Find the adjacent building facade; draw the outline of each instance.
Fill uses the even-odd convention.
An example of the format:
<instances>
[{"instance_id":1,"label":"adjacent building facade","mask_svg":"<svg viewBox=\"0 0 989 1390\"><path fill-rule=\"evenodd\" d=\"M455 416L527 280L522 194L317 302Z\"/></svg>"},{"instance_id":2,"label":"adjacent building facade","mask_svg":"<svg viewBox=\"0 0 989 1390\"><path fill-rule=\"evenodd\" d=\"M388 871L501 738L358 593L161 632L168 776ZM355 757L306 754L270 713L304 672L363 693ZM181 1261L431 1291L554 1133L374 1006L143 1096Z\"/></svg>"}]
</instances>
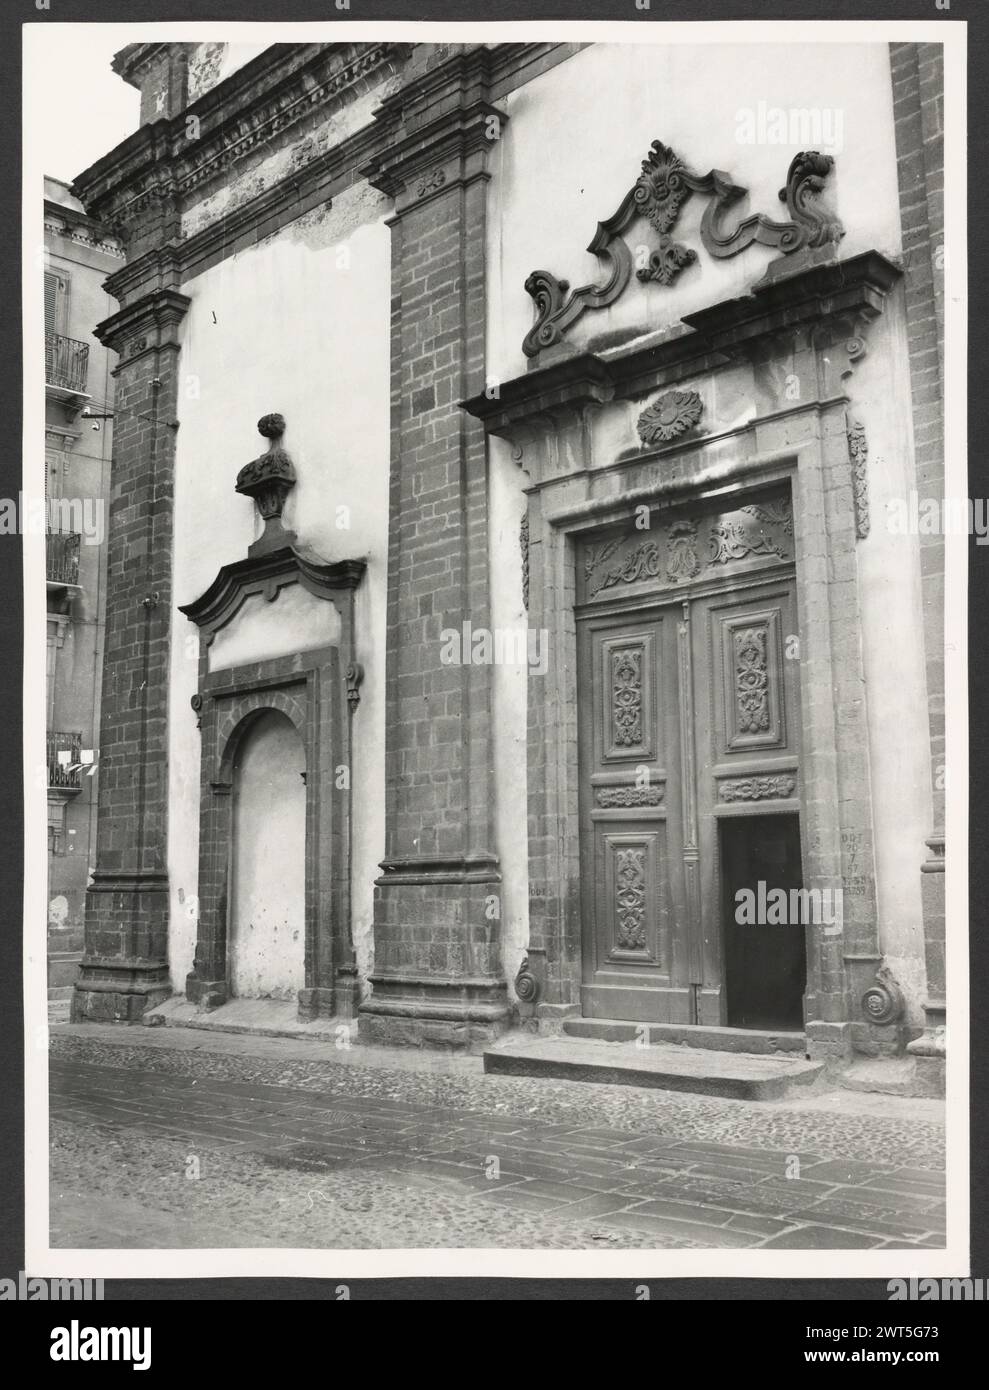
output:
<instances>
[{"instance_id":1,"label":"adjacent building facade","mask_svg":"<svg viewBox=\"0 0 989 1390\"><path fill-rule=\"evenodd\" d=\"M132 44L114 65L142 94L142 127L77 179L73 191L127 248L107 287L118 305L96 332L117 361L97 848L74 1017L134 1021L174 992L209 1010L238 996L297 999L301 1018L355 1018L368 1041L473 1047L514 1026L553 1031L622 1025L796 1034L811 1056L911 1055L936 1074L944 1048L942 539L890 523L903 499L943 495L941 49L904 44L759 47L549 44L283 44L246 54L224 44Z\"/></svg>"},{"instance_id":2,"label":"adjacent building facade","mask_svg":"<svg viewBox=\"0 0 989 1390\"><path fill-rule=\"evenodd\" d=\"M95 855L97 749L103 644L103 610L106 562L105 500L109 492L115 355L95 337L93 329L114 306L102 282L124 262L120 244L88 215L63 181L46 177L44 205L45 365L46 426L45 448L47 635L46 697L49 903L48 930L49 1015L54 1019L68 1017L73 984L83 949L86 890Z\"/></svg>"}]
</instances>

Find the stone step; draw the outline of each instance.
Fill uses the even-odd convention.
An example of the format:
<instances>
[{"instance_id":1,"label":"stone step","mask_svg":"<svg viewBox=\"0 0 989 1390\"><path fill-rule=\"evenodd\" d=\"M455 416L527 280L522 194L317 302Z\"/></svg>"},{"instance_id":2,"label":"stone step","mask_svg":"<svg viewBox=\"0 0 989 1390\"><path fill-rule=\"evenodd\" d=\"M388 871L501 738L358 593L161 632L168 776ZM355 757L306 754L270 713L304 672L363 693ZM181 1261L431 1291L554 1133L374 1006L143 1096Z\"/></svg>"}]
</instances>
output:
<instances>
[{"instance_id":1,"label":"stone step","mask_svg":"<svg viewBox=\"0 0 989 1390\"><path fill-rule=\"evenodd\" d=\"M642 1046L626 1042L610 1042L574 1037L533 1038L513 1033L484 1051L484 1070L488 1073L655 1088L724 1098L768 1101L784 1098L793 1088L810 1086L823 1074L825 1064L785 1055L769 1056L723 1052L664 1043Z\"/></svg>"},{"instance_id":2,"label":"stone step","mask_svg":"<svg viewBox=\"0 0 989 1390\"><path fill-rule=\"evenodd\" d=\"M187 1001L184 996L172 996L156 1007L143 1013L141 1023L147 1027L168 1026L265 1037L306 1038L334 1043L337 1047L350 1046L346 1039L352 1039L356 1032L356 1022L341 1019L320 1018L310 1021L299 1021L298 1016L298 1002L294 1000L236 998L211 1011L206 1011Z\"/></svg>"},{"instance_id":3,"label":"stone step","mask_svg":"<svg viewBox=\"0 0 989 1390\"><path fill-rule=\"evenodd\" d=\"M48 1006L48 1025L70 1022L71 998L66 999L49 999Z\"/></svg>"},{"instance_id":4,"label":"stone step","mask_svg":"<svg viewBox=\"0 0 989 1390\"><path fill-rule=\"evenodd\" d=\"M609 1042L635 1042L641 1037L651 1043L667 1043L704 1049L761 1055L775 1055L786 1053L805 1055L806 1039L804 1032L756 1030L727 1027L677 1024L640 1024L618 1020L582 1018L566 1021L562 1027L567 1035Z\"/></svg>"},{"instance_id":5,"label":"stone step","mask_svg":"<svg viewBox=\"0 0 989 1390\"><path fill-rule=\"evenodd\" d=\"M78 975L82 951L73 952L49 952L47 964L47 980L50 988L71 987Z\"/></svg>"}]
</instances>

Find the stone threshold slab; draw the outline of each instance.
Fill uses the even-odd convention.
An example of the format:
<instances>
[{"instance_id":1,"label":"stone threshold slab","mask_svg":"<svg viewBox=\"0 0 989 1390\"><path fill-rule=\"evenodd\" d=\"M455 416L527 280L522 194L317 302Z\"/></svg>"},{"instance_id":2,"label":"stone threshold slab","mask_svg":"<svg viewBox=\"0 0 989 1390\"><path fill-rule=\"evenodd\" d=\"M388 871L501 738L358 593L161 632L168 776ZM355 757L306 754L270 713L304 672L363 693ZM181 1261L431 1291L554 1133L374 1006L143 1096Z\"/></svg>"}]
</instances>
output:
<instances>
[{"instance_id":1,"label":"stone threshold slab","mask_svg":"<svg viewBox=\"0 0 989 1390\"><path fill-rule=\"evenodd\" d=\"M641 1037L650 1044L668 1043L674 1045L736 1053L766 1055L793 1054L803 1056L806 1051L806 1035L795 1031L746 1029L722 1026L677 1024L641 1024L620 1020L583 1018L564 1021L563 1030L566 1035L608 1042L635 1042Z\"/></svg>"},{"instance_id":2,"label":"stone threshold slab","mask_svg":"<svg viewBox=\"0 0 989 1390\"><path fill-rule=\"evenodd\" d=\"M794 1088L811 1086L824 1073L824 1064L786 1056L765 1056L711 1051L661 1043L645 1046L624 1042L605 1042L567 1036L533 1040L505 1039L484 1051L484 1070L489 1074L518 1075L662 1089L730 1099L775 1100L786 1097Z\"/></svg>"}]
</instances>

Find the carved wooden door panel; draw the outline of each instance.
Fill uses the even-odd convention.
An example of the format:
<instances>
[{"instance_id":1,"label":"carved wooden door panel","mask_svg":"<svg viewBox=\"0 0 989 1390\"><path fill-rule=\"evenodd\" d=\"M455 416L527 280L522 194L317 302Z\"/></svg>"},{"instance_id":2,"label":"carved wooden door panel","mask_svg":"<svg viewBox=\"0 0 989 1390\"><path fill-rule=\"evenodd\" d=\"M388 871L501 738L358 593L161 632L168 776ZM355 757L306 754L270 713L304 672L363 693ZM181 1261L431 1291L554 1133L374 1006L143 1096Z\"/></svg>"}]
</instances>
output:
<instances>
[{"instance_id":1,"label":"carved wooden door panel","mask_svg":"<svg viewBox=\"0 0 989 1390\"><path fill-rule=\"evenodd\" d=\"M585 1016L650 1021L686 1021L686 944L674 925L683 920L684 900L681 830L681 734L678 713L677 608L665 608L648 614L585 621L580 629L581 697L580 704L581 858L584 923L582 1008Z\"/></svg>"},{"instance_id":2,"label":"carved wooden door panel","mask_svg":"<svg viewBox=\"0 0 989 1390\"><path fill-rule=\"evenodd\" d=\"M798 832L800 724L797 607L792 578L699 598L690 605L691 646L695 695L696 807L704 988L699 994L699 1022L744 1023L753 1016L741 996L747 986L738 973L733 981L728 963L749 958L748 973L762 971L763 984L780 975L778 1022L794 1016L782 994L797 992L797 1026L800 1000L806 983L803 930L797 923L765 930L763 923L741 926L724 892L725 822L732 822L735 841L748 825L751 839L765 840L766 816L788 817L797 836L794 852L766 864L757 877L766 878L766 891L786 885L799 870ZM761 1023L746 1026L768 1026L771 1020L764 1016Z\"/></svg>"}]
</instances>

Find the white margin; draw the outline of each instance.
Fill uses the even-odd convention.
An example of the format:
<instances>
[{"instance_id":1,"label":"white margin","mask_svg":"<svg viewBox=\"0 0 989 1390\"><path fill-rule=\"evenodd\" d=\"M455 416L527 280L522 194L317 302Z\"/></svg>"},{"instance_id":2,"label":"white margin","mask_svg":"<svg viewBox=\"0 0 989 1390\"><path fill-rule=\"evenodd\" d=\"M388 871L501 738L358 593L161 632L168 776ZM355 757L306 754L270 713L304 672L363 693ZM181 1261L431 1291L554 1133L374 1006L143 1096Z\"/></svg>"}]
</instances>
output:
<instances>
[{"instance_id":1,"label":"white margin","mask_svg":"<svg viewBox=\"0 0 989 1390\"><path fill-rule=\"evenodd\" d=\"M945 835L951 847L947 878L947 989L952 1002L946 1107L948 1213L946 1250L890 1249L863 1250L555 1251L465 1249L374 1251L287 1249L50 1249L48 1225L48 1114L46 933L47 877L45 744L44 537L24 534L24 736L25 836L24 920L26 1273L31 1277L118 1278L310 1277L330 1280L435 1276L555 1278L824 1278L963 1277L969 1274L968 924L967 546L946 544L945 611L948 796ZM23 26L23 148L24 492L43 496L38 470L43 468L43 293L41 276L43 175L38 148L26 135L43 120L63 118L50 107L43 69L47 44L80 44L92 30L119 43L206 40L241 42L389 41L442 42L485 41L732 44L924 42L944 44L945 94L945 496L967 496L966 23L944 19L932 21L555 22L451 23L412 22L79 24L27 23Z\"/></svg>"}]
</instances>

